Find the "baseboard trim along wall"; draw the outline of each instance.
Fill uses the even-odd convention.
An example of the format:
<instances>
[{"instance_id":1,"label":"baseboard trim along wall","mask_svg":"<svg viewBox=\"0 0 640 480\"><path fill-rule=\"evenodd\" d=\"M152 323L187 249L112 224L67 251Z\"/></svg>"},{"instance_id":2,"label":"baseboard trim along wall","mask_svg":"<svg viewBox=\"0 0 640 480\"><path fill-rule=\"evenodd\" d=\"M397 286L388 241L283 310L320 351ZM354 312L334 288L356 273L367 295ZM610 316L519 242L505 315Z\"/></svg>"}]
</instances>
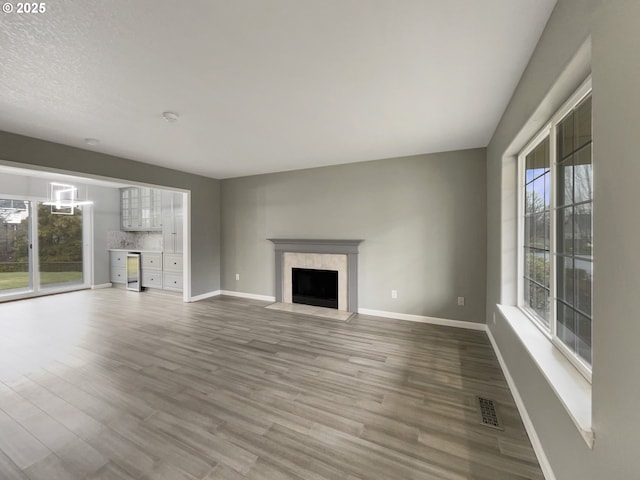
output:
<instances>
[{"instance_id":1,"label":"baseboard trim along wall","mask_svg":"<svg viewBox=\"0 0 640 480\"><path fill-rule=\"evenodd\" d=\"M255 294L233 291L221 290L219 294L224 295L238 297L256 300L260 300L264 301L275 302L275 296L271 296Z\"/></svg>"},{"instance_id":2,"label":"baseboard trim along wall","mask_svg":"<svg viewBox=\"0 0 640 480\"><path fill-rule=\"evenodd\" d=\"M532 421L529 416L521 396L509 371L490 329L485 325L487 334L502 370L519 412L528 435L537 458L544 476L546 480L557 480L554 474L548 459L545 453Z\"/></svg>"},{"instance_id":3,"label":"baseboard trim along wall","mask_svg":"<svg viewBox=\"0 0 640 480\"><path fill-rule=\"evenodd\" d=\"M105 284L92 285L91 288L93 290L106 288L110 288L114 285L111 283L103 283Z\"/></svg>"},{"instance_id":4,"label":"baseboard trim along wall","mask_svg":"<svg viewBox=\"0 0 640 480\"><path fill-rule=\"evenodd\" d=\"M368 309L359 308L357 313L361 314L409 321L422 323L426 323L452 327L484 331L486 330L486 324L457 320L445 319L441 318L409 314Z\"/></svg>"},{"instance_id":5,"label":"baseboard trim along wall","mask_svg":"<svg viewBox=\"0 0 640 480\"><path fill-rule=\"evenodd\" d=\"M215 290L217 291L212 291L202 294L190 297L189 302L195 302L220 295L222 291L218 290Z\"/></svg>"}]
</instances>

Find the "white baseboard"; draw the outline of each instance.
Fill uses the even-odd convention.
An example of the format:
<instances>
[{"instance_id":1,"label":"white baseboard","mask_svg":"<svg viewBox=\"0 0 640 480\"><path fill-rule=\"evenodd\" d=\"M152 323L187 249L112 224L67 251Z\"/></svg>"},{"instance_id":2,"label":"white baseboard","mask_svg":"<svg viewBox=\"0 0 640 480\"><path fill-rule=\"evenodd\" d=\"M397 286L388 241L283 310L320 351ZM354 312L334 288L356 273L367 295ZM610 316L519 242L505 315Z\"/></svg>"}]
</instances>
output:
<instances>
[{"instance_id":1,"label":"white baseboard","mask_svg":"<svg viewBox=\"0 0 640 480\"><path fill-rule=\"evenodd\" d=\"M189 302L195 302L209 298L221 295L221 290L215 290L217 291L212 291L202 294L195 296L190 297Z\"/></svg>"},{"instance_id":2,"label":"white baseboard","mask_svg":"<svg viewBox=\"0 0 640 480\"><path fill-rule=\"evenodd\" d=\"M532 421L529 416L521 396L503 358L491 331L487 326L487 334L514 399L524 425L539 463L544 476L546 480L557 480L554 474L548 459L545 453Z\"/></svg>"},{"instance_id":3,"label":"white baseboard","mask_svg":"<svg viewBox=\"0 0 640 480\"><path fill-rule=\"evenodd\" d=\"M357 313L361 314L409 321L422 323L426 323L452 327L484 331L487 329L487 325L479 323L457 320L445 319L434 317L425 316L392 312L369 309L359 308Z\"/></svg>"},{"instance_id":4,"label":"white baseboard","mask_svg":"<svg viewBox=\"0 0 640 480\"><path fill-rule=\"evenodd\" d=\"M275 302L275 296L270 296L254 294L241 292L222 290L220 294L223 295L238 297L250 299L266 301Z\"/></svg>"},{"instance_id":5,"label":"white baseboard","mask_svg":"<svg viewBox=\"0 0 640 480\"><path fill-rule=\"evenodd\" d=\"M114 285L111 283L103 283L105 284L93 285L91 287L92 290L107 288L110 288Z\"/></svg>"}]
</instances>

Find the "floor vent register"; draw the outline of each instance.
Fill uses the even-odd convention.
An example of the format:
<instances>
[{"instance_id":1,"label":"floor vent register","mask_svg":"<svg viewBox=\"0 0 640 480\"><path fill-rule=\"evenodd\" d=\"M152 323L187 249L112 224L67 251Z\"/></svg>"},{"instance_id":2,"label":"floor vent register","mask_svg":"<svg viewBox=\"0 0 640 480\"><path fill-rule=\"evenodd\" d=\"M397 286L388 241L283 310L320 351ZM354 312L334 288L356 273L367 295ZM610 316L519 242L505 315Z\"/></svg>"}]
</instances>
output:
<instances>
[{"instance_id":1,"label":"floor vent register","mask_svg":"<svg viewBox=\"0 0 640 480\"><path fill-rule=\"evenodd\" d=\"M504 430L498 417L496 410L495 402L493 400L481 397L477 397L481 419L481 424L495 429Z\"/></svg>"}]
</instances>

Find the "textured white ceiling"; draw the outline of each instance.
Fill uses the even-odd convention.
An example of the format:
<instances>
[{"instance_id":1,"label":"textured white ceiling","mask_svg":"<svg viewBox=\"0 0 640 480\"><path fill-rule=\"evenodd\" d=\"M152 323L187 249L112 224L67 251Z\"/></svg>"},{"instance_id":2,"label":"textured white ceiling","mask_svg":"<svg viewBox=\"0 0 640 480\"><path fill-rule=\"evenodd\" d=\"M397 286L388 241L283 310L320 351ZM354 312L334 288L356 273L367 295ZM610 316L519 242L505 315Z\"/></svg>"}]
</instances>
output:
<instances>
[{"instance_id":1,"label":"textured white ceiling","mask_svg":"<svg viewBox=\"0 0 640 480\"><path fill-rule=\"evenodd\" d=\"M45 14L0 14L0 129L218 178L483 146L487 144L535 46L556 0L82 0L46 1ZM180 114L179 123L165 123L160 116L166 109ZM88 137L101 139L97 147L88 147L83 141Z\"/></svg>"}]
</instances>

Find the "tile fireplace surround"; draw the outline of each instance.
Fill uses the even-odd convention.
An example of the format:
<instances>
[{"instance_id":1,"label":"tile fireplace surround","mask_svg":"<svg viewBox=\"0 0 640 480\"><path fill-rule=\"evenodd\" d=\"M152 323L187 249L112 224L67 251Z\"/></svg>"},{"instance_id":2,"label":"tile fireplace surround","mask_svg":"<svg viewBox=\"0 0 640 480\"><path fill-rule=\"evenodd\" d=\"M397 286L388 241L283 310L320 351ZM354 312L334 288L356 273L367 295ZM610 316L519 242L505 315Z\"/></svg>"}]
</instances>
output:
<instances>
[{"instance_id":1,"label":"tile fireplace surround","mask_svg":"<svg viewBox=\"0 0 640 480\"><path fill-rule=\"evenodd\" d=\"M292 303L291 268L304 268L330 270L338 270L338 309L343 311L356 312L358 307L357 296L357 270L358 248L362 240L324 240L302 239L269 239L275 245L275 272L276 302L287 303Z\"/></svg>"}]
</instances>

